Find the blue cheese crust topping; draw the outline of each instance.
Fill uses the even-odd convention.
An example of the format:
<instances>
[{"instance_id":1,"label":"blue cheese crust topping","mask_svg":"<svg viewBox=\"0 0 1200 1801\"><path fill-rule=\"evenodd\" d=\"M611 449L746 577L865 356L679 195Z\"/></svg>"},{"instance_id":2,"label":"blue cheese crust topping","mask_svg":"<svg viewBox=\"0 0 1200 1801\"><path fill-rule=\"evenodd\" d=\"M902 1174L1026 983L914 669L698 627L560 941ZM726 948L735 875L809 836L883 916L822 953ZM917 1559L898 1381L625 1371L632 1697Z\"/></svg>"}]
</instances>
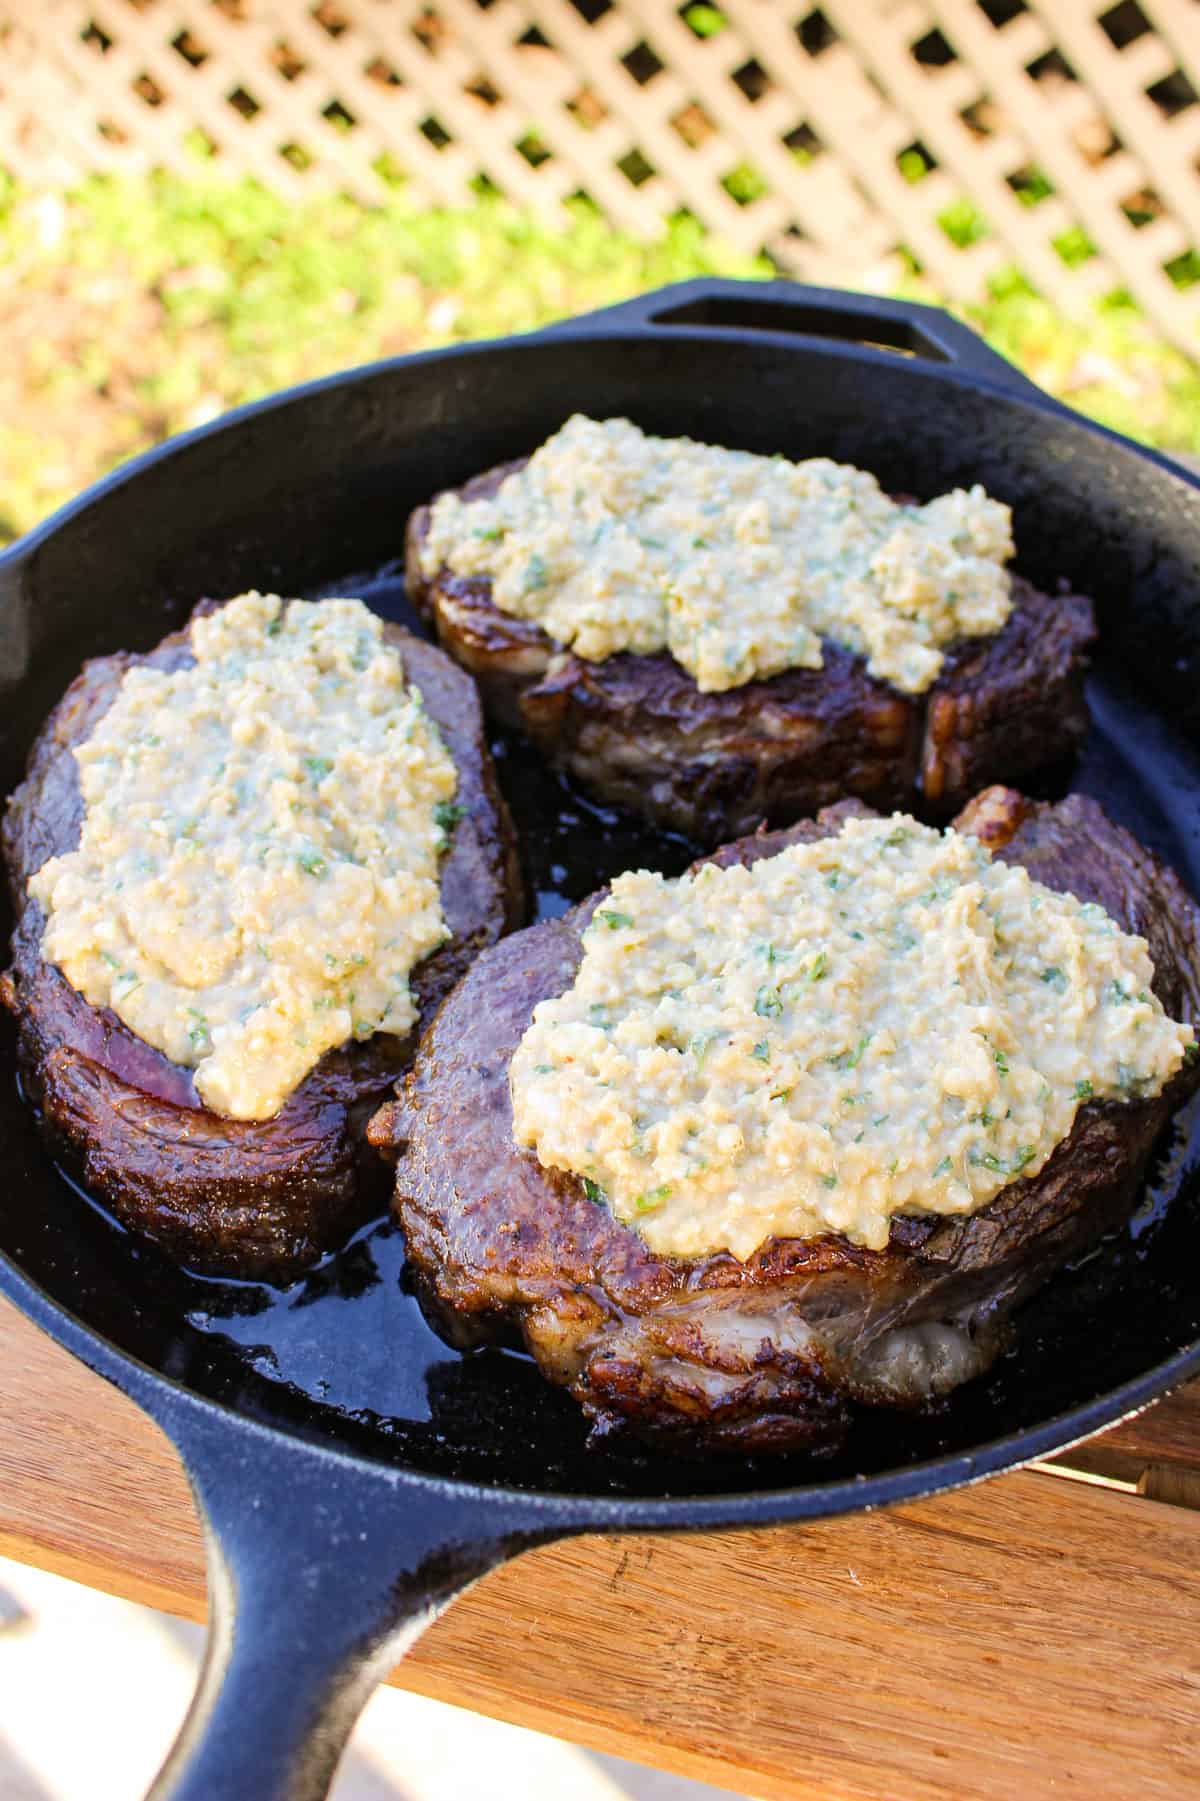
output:
<instances>
[{"instance_id":1,"label":"blue cheese crust topping","mask_svg":"<svg viewBox=\"0 0 1200 1801\"><path fill-rule=\"evenodd\" d=\"M596 420L575 415L489 498L438 497L421 552L422 571L431 580L444 567L462 576L487 576L498 609L535 622L554 640L587 660L668 651L706 693L731 689L792 667L821 668L823 637L865 657L869 673L908 693L923 693L938 677L949 642L1001 631L1013 608L1006 562L1013 554L1010 510L975 485L914 506L893 503L870 473L825 459L796 462L643 433L627 419Z\"/></svg>"},{"instance_id":2,"label":"blue cheese crust topping","mask_svg":"<svg viewBox=\"0 0 1200 1801\"><path fill-rule=\"evenodd\" d=\"M455 814L457 770L379 621L357 598L305 603L251 592L191 624L193 664L170 672L142 665L127 671L111 706L76 753L84 808L79 847L38 869L29 890L46 912L42 952L93 1005L111 1008L134 1033L195 1073L196 1090L208 1108L239 1120L270 1119L328 1049L379 1032L406 1036L417 1019L408 979L414 967L448 937L440 900L438 864Z\"/></svg>"},{"instance_id":3,"label":"blue cheese crust topping","mask_svg":"<svg viewBox=\"0 0 1200 1801\"><path fill-rule=\"evenodd\" d=\"M1023 868L994 860L976 839L899 816L849 819L837 834L740 867L705 866L674 881L641 871L620 876L583 933L583 959L570 989L538 1005L510 1067L515 1137L547 1166L574 1173L658 1254L698 1257L724 1248L744 1258L769 1238L842 1234L858 1245L883 1249L895 1214L971 1215L1017 1178L1041 1171L1087 1100L1156 1095L1194 1049L1193 1028L1169 1020L1152 990L1153 969L1146 941L1122 931L1100 907L1039 885Z\"/></svg>"}]
</instances>

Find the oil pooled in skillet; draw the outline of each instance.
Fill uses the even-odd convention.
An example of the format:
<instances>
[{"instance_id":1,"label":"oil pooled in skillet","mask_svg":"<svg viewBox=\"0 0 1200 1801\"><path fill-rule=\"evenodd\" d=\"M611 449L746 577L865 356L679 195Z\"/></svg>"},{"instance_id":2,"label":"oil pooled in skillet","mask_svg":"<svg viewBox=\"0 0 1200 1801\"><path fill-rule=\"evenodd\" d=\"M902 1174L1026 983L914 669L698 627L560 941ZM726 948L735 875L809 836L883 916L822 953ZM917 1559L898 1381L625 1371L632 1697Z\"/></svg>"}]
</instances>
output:
<instances>
[{"instance_id":1,"label":"oil pooled in skillet","mask_svg":"<svg viewBox=\"0 0 1200 1801\"><path fill-rule=\"evenodd\" d=\"M85 1319L170 1375L245 1412L327 1440L330 1433L370 1454L469 1479L624 1494L689 1494L785 1485L880 1470L975 1446L1043 1419L1129 1379L1200 1334L1200 1296L1189 1276L1200 1253L1200 1104L1194 1104L1158 1156L1144 1207L1131 1226L1076 1270L1062 1273L1025 1307L1015 1348L987 1375L929 1414L863 1416L837 1456L712 1463L678 1462L625 1445L586 1449L587 1427L574 1402L542 1380L529 1358L507 1351L457 1355L430 1329L405 1282L402 1240L389 1221L377 1221L288 1289L193 1276L127 1235L65 1181L47 1184L45 1209L6 1247L53 1291L63 1292L63 1244L79 1248L70 1277ZM620 870L640 866L677 874L695 855L693 846L596 807L567 787L517 741L496 742L498 775L518 825L534 916L559 914ZM1072 785L1091 793L1200 889L1200 824L1195 803L1200 779L1142 710L1102 682L1093 693L1095 727ZM361 595L376 611L417 629L397 567L341 578L320 592ZM31 1129L15 1155L40 1159Z\"/></svg>"}]
</instances>

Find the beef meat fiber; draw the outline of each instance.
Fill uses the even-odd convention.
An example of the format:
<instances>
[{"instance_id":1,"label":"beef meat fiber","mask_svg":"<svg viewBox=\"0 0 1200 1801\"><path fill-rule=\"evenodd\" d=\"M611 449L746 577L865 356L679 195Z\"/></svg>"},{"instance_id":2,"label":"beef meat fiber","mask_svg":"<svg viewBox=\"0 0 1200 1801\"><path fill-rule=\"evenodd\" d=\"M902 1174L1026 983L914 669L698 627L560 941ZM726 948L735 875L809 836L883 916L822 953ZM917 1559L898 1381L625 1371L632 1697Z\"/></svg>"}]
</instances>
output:
<instances>
[{"instance_id":1,"label":"beef meat fiber","mask_svg":"<svg viewBox=\"0 0 1200 1801\"><path fill-rule=\"evenodd\" d=\"M127 1227L157 1242L173 1258L207 1272L284 1281L331 1248L370 1213L386 1205L388 1171L364 1138L367 1121L410 1059L420 1031L476 955L519 922L523 900L512 826L494 779L475 685L436 648L389 624L385 636L402 654L407 678L419 688L458 770L460 817L440 869L442 907L453 936L412 973L419 1025L404 1041L384 1035L328 1052L270 1121L234 1121L203 1107L190 1072L132 1033L111 1010L94 1008L41 953L44 912L27 894L28 879L49 859L77 846L83 810L73 747L86 739L112 703L125 672L139 664L169 671L192 661L186 629L142 657L121 653L88 662L50 716L30 754L26 778L10 799L2 839L16 918L11 967L0 980L0 998L17 1018L20 1075L51 1152Z\"/></svg>"},{"instance_id":2,"label":"beef meat fiber","mask_svg":"<svg viewBox=\"0 0 1200 1801\"><path fill-rule=\"evenodd\" d=\"M1068 591L1050 597L1014 576L1014 609L1001 633L951 645L939 678L924 695L908 695L868 675L864 659L825 640L823 669L793 669L722 692L706 694L671 656L622 653L589 663L554 642L534 622L507 615L493 603L489 578L458 576L445 567L428 580L420 567L431 508L414 512L408 526L406 580L411 599L434 624L441 645L477 678L487 707L499 721L530 736L552 762L600 797L709 846L752 830L764 819L783 824L851 795L884 810L901 807L944 820L989 782L1026 780L1074 755L1088 730L1083 682L1095 629L1091 600ZM484 473L457 491L464 500L485 498L524 465L522 459Z\"/></svg>"},{"instance_id":3,"label":"beef meat fiber","mask_svg":"<svg viewBox=\"0 0 1200 1801\"><path fill-rule=\"evenodd\" d=\"M538 1002L566 991L582 959L581 933L601 895L567 915L519 932L480 957L433 1022L394 1101L372 1123L371 1140L397 1159L395 1207L429 1312L456 1345L518 1337L550 1380L569 1389L601 1434L621 1427L680 1451L766 1452L830 1446L842 1436L853 1405L912 1406L940 1396L986 1369L1003 1346L1012 1310L1061 1265L1125 1221L1136 1203L1148 1156L1167 1119L1200 1081L1195 1059L1156 1099L1085 1104L1070 1133L1036 1177L1016 1180L970 1218L896 1217L884 1250L861 1249L841 1236L769 1240L744 1262L726 1252L690 1259L659 1256L569 1174L545 1168L513 1139L508 1067ZM996 787L977 798L954 822L1047 885L1102 904L1124 929L1148 938L1162 1005L1177 1019L1200 1020L1200 912L1172 872L1085 797L1041 805ZM828 808L817 820L727 845L713 860L747 865L792 843L829 835L860 804Z\"/></svg>"}]
</instances>

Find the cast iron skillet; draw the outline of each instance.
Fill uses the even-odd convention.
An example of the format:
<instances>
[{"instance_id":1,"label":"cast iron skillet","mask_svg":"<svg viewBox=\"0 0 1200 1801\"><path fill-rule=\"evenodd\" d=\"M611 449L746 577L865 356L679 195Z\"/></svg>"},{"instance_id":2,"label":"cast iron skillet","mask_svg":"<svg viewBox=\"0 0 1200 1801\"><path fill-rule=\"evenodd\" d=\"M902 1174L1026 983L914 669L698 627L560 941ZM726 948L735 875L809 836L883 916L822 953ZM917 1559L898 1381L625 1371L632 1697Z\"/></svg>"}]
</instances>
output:
<instances>
[{"instance_id":1,"label":"cast iron skillet","mask_svg":"<svg viewBox=\"0 0 1200 1801\"><path fill-rule=\"evenodd\" d=\"M7 1169L0 1206L0 1288L53 1336L140 1403L180 1447L207 1527L212 1626L207 1664L184 1733L152 1792L181 1801L295 1801L324 1794L352 1722L374 1684L439 1608L491 1565L536 1543L588 1530L697 1528L798 1520L930 1494L1045 1455L1118 1420L1200 1369L1200 1300L1188 1278L1200 1250L1200 1127L1183 1122L1162 1155L1134 1226L1029 1304L1012 1355L929 1417L863 1423L839 1457L688 1464L633 1450L587 1450L578 1410L514 1354L454 1355L431 1334L402 1284L402 1246L382 1221L287 1292L184 1276L126 1237L48 1164L14 1082L11 1027L0 1038L0 1119ZM355 593L405 619L398 552L407 511L435 490L531 448L573 411L629 414L646 429L796 456L826 454L870 467L887 488L927 495L976 479L1015 506L1021 569L1044 587L1066 574L1099 601L1104 636L1092 698L1095 728L1074 779L1157 848L1200 890L1200 483L1050 401L956 322L928 308L787 285L702 281L663 291L528 338L434 352L353 371L277 397L166 445L120 470L0 558L0 790L12 789L35 729L87 655L150 645L181 621L194 598L257 586L289 593ZM630 862L679 869L690 850L569 795L517 745L499 743L500 770L523 833L540 912L555 912Z\"/></svg>"}]
</instances>

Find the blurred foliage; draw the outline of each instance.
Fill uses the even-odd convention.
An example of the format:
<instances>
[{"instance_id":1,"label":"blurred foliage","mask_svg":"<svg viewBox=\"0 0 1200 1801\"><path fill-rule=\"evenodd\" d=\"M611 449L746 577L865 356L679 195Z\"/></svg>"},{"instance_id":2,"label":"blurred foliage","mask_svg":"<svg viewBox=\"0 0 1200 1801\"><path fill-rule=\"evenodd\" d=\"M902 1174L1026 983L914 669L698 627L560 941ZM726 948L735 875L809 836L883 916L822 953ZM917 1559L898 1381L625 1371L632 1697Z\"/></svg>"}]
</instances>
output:
<instances>
[{"instance_id":1,"label":"blurred foliage","mask_svg":"<svg viewBox=\"0 0 1200 1801\"><path fill-rule=\"evenodd\" d=\"M672 222L661 241L645 245L615 231L588 205L574 206L565 229L552 229L486 192L470 210L421 210L398 191L388 205L372 208L329 194L290 204L246 180L228 184L204 169L193 178L91 179L69 195L22 193L0 174L0 319L8 352L0 369L0 539L23 531L97 475L143 447L275 388L368 360L450 341L520 331L669 282L709 273L769 276L768 262L737 255L684 216ZM1107 423L1153 443L1200 452L1200 370L1156 337L1136 310L1116 296L1084 322L1065 320L1015 276L998 282L992 299L967 313L994 345L1045 387ZM716 30L717 9L692 8L694 30ZM970 235L978 226L965 210L946 227ZM734 171L750 187L754 171Z\"/></svg>"},{"instance_id":2,"label":"blurred foliage","mask_svg":"<svg viewBox=\"0 0 1200 1801\"><path fill-rule=\"evenodd\" d=\"M697 36L704 38L715 36L725 29L727 22L725 16L719 9L707 4L695 3L687 6L682 15L687 24Z\"/></svg>"}]
</instances>

